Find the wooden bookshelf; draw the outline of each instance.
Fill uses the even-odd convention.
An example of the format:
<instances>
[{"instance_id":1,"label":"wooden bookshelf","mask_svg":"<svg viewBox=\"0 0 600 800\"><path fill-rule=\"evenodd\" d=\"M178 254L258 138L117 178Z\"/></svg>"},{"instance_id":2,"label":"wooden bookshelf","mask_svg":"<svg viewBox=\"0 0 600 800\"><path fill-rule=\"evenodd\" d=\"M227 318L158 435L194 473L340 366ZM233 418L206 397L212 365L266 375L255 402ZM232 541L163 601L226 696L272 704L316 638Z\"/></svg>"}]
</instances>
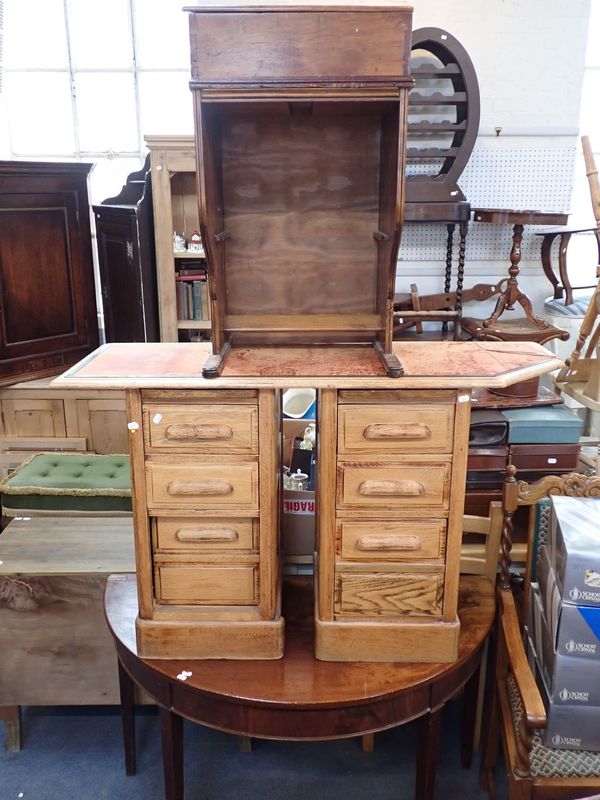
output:
<instances>
[{"instance_id":1,"label":"wooden bookshelf","mask_svg":"<svg viewBox=\"0 0 600 800\"><path fill-rule=\"evenodd\" d=\"M198 204L196 184L196 163L194 136L146 136L145 141L151 155L151 167L155 236L160 338L164 342L188 341L188 331L210 330L210 319L196 320L177 319L176 276L178 262L187 262L204 258L204 251L192 252L174 252L173 247L173 231L184 232L188 238L199 228Z\"/></svg>"}]
</instances>

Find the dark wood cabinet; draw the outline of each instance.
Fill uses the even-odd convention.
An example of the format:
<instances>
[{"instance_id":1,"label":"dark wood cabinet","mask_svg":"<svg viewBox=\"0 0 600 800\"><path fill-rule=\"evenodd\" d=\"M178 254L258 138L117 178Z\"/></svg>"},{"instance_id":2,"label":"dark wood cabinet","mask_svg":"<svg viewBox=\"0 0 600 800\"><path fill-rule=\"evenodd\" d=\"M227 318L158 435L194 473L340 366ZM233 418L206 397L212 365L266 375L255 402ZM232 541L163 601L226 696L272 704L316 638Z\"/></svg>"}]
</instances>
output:
<instances>
[{"instance_id":1,"label":"dark wood cabinet","mask_svg":"<svg viewBox=\"0 0 600 800\"><path fill-rule=\"evenodd\" d=\"M106 199L99 205L94 206L106 341L111 342L121 341L130 342L159 341L159 334L156 277L156 267L149 155L143 168L129 175L119 195Z\"/></svg>"},{"instance_id":2,"label":"dark wood cabinet","mask_svg":"<svg viewBox=\"0 0 600 800\"><path fill-rule=\"evenodd\" d=\"M98 330L92 259L87 178L92 164L0 161L0 386L57 373L81 359L98 345Z\"/></svg>"}]
</instances>

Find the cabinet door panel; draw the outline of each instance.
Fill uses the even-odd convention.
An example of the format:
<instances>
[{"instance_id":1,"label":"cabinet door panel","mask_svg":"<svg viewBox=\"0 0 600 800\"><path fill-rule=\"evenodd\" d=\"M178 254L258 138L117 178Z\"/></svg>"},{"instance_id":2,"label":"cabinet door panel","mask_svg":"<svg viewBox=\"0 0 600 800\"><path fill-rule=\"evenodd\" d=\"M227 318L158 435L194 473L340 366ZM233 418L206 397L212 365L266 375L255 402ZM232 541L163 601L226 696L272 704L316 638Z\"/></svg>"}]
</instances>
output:
<instances>
[{"instance_id":1,"label":"cabinet door panel","mask_svg":"<svg viewBox=\"0 0 600 800\"><path fill-rule=\"evenodd\" d=\"M98 335L92 264L86 179L89 165L0 162L0 361L0 383L14 380L23 375L29 378L58 372L81 358L98 345Z\"/></svg>"}]
</instances>

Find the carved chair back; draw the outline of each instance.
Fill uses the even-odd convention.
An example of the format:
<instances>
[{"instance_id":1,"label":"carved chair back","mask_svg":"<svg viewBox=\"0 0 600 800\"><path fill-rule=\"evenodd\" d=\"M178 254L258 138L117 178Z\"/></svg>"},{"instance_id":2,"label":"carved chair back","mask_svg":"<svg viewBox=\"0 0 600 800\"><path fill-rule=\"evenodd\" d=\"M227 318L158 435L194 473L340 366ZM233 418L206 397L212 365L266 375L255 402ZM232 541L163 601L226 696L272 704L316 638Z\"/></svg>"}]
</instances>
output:
<instances>
[{"instance_id":1,"label":"carved chair back","mask_svg":"<svg viewBox=\"0 0 600 800\"><path fill-rule=\"evenodd\" d=\"M570 473L558 476L548 475L531 484L525 481L518 481L516 477L517 470L512 464L506 468L506 476L503 487L503 523L501 540L502 558L501 556L500 588L510 590L510 581L511 553L514 527L513 516L519 506L534 506L539 500L555 495L563 495L573 497L600 497L600 475L588 476L578 473ZM534 530L534 525L530 523L529 530L527 568L525 583L527 589L530 580L532 564L532 545Z\"/></svg>"}]
</instances>

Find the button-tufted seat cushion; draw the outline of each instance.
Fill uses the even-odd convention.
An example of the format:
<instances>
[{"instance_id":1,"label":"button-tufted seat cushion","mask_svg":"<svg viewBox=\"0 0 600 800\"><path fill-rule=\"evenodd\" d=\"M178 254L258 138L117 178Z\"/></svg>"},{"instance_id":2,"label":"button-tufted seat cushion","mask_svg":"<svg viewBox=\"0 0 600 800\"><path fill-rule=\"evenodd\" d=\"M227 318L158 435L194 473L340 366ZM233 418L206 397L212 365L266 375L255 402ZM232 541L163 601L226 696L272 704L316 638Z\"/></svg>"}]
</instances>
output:
<instances>
[{"instance_id":1,"label":"button-tufted seat cushion","mask_svg":"<svg viewBox=\"0 0 600 800\"><path fill-rule=\"evenodd\" d=\"M88 513L94 515L123 514L131 511L131 483L128 455L108 455L61 453L38 453L25 462L0 483L3 513L8 516L49 513Z\"/></svg>"}]
</instances>

